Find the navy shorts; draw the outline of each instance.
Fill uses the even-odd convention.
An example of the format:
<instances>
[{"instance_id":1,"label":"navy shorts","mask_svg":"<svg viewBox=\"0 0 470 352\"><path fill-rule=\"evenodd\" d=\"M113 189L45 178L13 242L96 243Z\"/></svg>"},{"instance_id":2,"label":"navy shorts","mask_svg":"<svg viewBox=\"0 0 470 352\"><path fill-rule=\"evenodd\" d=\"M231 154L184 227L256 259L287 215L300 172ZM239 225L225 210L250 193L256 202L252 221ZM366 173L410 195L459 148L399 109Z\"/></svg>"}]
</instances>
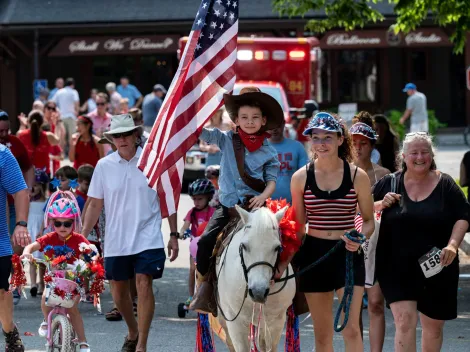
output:
<instances>
[{"instance_id":1,"label":"navy shorts","mask_svg":"<svg viewBox=\"0 0 470 352\"><path fill-rule=\"evenodd\" d=\"M12 265L11 259L12 257L13 256L10 255L6 256L0 257L0 289L7 291L9 290L9 278L11 273Z\"/></svg>"},{"instance_id":2,"label":"navy shorts","mask_svg":"<svg viewBox=\"0 0 470 352\"><path fill-rule=\"evenodd\" d=\"M164 270L166 255L163 248L153 249L144 251L136 254L125 256L105 257L105 265L106 277L108 280L121 281L132 279L135 274L140 274L151 275L155 279L161 278Z\"/></svg>"}]
</instances>

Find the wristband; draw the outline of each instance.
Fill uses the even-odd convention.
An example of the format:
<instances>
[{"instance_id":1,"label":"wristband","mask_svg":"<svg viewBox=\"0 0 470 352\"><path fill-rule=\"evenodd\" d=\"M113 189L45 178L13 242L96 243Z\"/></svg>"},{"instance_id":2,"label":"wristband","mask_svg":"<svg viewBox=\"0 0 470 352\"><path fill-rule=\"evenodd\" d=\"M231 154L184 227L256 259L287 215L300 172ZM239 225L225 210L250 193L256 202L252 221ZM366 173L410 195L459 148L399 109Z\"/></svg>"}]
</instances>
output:
<instances>
[{"instance_id":1,"label":"wristband","mask_svg":"<svg viewBox=\"0 0 470 352\"><path fill-rule=\"evenodd\" d=\"M173 237L179 238L177 237L179 237L179 233L177 232L171 232L170 234L170 238Z\"/></svg>"}]
</instances>

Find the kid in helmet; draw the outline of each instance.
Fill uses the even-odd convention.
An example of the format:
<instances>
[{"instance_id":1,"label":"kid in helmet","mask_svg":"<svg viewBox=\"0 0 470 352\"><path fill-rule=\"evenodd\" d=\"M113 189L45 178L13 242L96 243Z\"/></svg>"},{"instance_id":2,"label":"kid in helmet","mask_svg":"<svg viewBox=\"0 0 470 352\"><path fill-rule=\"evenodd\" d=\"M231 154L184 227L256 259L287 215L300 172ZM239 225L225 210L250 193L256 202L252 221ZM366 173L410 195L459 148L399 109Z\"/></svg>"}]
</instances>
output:
<instances>
[{"instance_id":1,"label":"kid in helmet","mask_svg":"<svg viewBox=\"0 0 470 352\"><path fill-rule=\"evenodd\" d=\"M56 225L62 222L63 226L62 229L70 229L70 233L73 230L77 232L81 232L81 216L79 207L75 197L71 191L56 191L50 198L46 207L47 210L44 216L44 224L45 228L49 227L53 223L55 229L59 234L60 232Z\"/></svg>"}]
</instances>

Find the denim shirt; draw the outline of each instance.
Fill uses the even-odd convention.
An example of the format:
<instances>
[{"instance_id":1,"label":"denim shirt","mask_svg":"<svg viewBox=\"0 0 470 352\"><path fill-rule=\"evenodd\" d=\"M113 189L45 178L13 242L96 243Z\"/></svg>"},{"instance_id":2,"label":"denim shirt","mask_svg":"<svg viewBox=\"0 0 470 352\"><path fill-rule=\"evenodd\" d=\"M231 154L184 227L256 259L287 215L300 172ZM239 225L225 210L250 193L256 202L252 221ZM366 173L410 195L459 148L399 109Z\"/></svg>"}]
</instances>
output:
<instances>
[{"instance_id":1,"label":"denim shirt","mask_svg":"<svg viewBox=\"0 0 470 352\"><path fill-rule=\"evenodd\" d=\"M200 138L209 144L214 144L218 146L222 153L222 157L220 166L219 187L219 200L221 204L227 207L233 207L240 202L244 201L245 196L252 195L259 195L259 193L246 185L241 178L238 171L235 154L232 143L233 131L223 132L218 129L209 129L203 128ZM280 165L276 151L265 138L262 146L254 152L249 152L245 147L245 171L251 176L255 178L264 180L265 182L272 181L276 181Z\"/></svg>"}]
</instances>

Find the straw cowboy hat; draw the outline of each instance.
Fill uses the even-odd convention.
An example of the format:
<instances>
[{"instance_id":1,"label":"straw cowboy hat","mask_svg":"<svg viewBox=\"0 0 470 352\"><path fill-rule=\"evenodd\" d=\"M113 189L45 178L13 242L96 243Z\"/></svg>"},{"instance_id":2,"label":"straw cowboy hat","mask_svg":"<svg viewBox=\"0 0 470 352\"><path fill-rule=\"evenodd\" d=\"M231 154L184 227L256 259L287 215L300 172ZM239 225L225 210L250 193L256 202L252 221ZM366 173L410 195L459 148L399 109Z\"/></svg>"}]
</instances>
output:
<instances>
[{"instance_id":1,"label":"straw cowboy hat","mask_svg":"<svg viewBox=\"0 0 470 352\"><path fill-rule=\"evenodd\" d=\"M124 114L112 116L110 127L109 131L104 132L103 134L106 139L111 142L113 141L112 136L114 134L124 133L136 130L142 131L142 126L136 126L133 119L131 114Z\"/></svg>"},{"instance_id":2,"label":"straw cowboy hat","mask_svg":"<svg viewBox=\"0 0 470 352\"><path fill-rule=\"evenodd\" d=\"M258 104L267 120L265 127L265 130L269 130L280 127L285 122L284 117L284 113L280 105L277 100L268 94L262 92L256 87L246 87L241 90L239 95L234 95L224 94L224 99L225 107L233 123L237 117L239 107L246 103L248 104L256 103Z\"/></svg>"}]
</instances>

